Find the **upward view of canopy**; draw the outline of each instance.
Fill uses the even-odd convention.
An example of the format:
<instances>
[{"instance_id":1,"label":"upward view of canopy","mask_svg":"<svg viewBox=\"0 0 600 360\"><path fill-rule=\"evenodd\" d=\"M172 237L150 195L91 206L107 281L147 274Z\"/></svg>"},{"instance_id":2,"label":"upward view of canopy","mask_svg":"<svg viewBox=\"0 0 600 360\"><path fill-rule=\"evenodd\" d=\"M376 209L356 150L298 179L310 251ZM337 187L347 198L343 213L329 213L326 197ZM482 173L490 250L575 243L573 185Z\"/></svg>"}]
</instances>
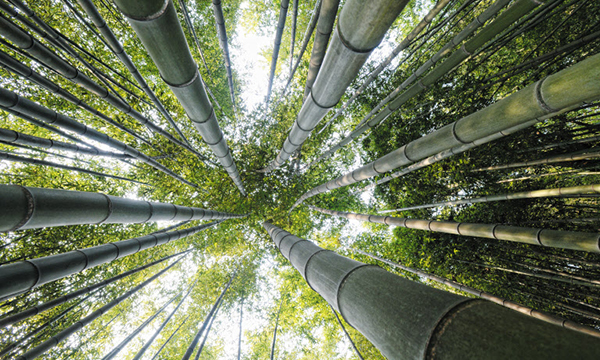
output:
<instances>
[{"instance_id":1,"label":"upward view of canopy","mask_svg":"<svg viewBox=\"0 0 600 360\"><path fill-rule=\"evenodd\" d=\"M311 0L307 1L207 0L0 0L0 359L170 359L599 359L600 349L600 2L592 0Z\"/></svg>"}]
</instances>

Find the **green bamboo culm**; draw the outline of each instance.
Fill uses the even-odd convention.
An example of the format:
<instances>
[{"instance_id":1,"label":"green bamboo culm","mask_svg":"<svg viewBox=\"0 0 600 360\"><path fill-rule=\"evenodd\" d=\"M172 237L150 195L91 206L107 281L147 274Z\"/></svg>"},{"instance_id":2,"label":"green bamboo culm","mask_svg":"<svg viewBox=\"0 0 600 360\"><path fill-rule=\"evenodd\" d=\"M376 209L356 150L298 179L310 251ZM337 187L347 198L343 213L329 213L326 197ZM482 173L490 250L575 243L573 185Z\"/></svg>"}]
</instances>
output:
<instances>
[{"instance_id":1,"label":"green bamboo culm","mask_svg":"<svg viewBox=\"0 0 600 360\"><path fill-rule=\"evenodd\" d=\"M472 146L468 143L479 144L487 137L524 124L532 125L543 118L559 114L600 98L600 82L596 80L600 77L600 54L596 54L574 65L527 86L523 89L485 108L443 127L405 145L364 166L310 190L297 200L292 209L310 197L358 182L384 173L402 166L408 165L454 147Z\"/></svg>"},{"instance_id":2,"label":"green bamboo culm","mask_svg":"<svg viewBox=\"0 0 600 360\"><path fill-rule=\"evenodd\" d=\"M501 359L522 358L543 360L572 358L583 359L596 359L600 339L538 320L484 300L466 298L402 278L377 267L346 258L287 232L269 223L262 223L282 254L299 272L311 287L325 299L347 322L360 332L370 341L389 359L422 359L426 358L463 359Z\"/></svg>"},{"instance_id":3,"label":"green bamboo culm","mask_svg":"<svg viewBox=\"0 0 600 360\"><path fill-rule=\"evenodd\" d=\"M217 121L214 109L207 96L197 65L193 59L177 16L176 10L172 1L152 0L116 0L115 2L120 11L126 16L131 26L142 42L158 69L162 78L167 84L175 95L205 142L207 143L242 195L246 195L243 183L223 133ZM173 61L177 61L177 66L173 66Z\"/></svg>"},{"instance_id":4,"label":"green bamboo culm","mask_svg":"<svg viewBox=\"0 0 600 360\"><path fill-rule=\"evenodd\" d=\"M600 157L600 149L587 149L585 150L572 153L557 155L548 157L541 159L518 162L507 164L491 166L483 168L476 169L472 171L489 171L522 167L538 165L560 163L565 162L585 160L590 159L594 159Z\"/></svg>"},{"instance_id":5,"label":"green bamboo culm","mask_svg":"<svg viewBox=\"0 0 600 360\"><path fill-rule=\"evenodd\" d=\"M445 221L400 218L396 217L360 214L324 209L309 205L311 209L328 215L367 222L378 223L393 226L465 236L511 241L548 247L600 253L600 233L592 233L521 227L508 225L494 224L464 223Z\"/></svg>"},{"instance_id":6,"label":"green bamboo culm","mask_svg":"<svg viewBox=\"0 0 600 360\"><path fill-rule=\"evenodd\" d=\"M138 285L134 287L115 299L78 321L74 324L58 333L34 348L19 356L14 360L31 360L40 356L81 329L113 308L161 276L177 264L183 257L181 257L175 262Z\"/></svg>"},{"instance_id":7,"label":"green bamboo culm","mask_svg":"<svg viewBox=\"0 0 600 360\"><path fill-rule=\"evenodd\" d=\"M231 62L229 52L228 40L227 35L221 1L219 0L212 0L213 8L213 12L215 17L215 21L221 49L223 53L223 58L225 65L227 76L228 83L232 105L235 111L235 95L233 77L232 78Z\"/></svg>"},{"instance_id":8,"label":"green bamboo culm","mask_svg":"<svg viewBox=\"0 0 600 360\"><path fill-rule=\"evenodd\" d=\"M264 102L268 104L271 96L273 80L274 80L275 73L283 32L285 25L287 15L287 11L289 6L289 0L282 0L280 4L280 9L278 22L276 31L273 50L270 71L267 93Z\"/></svg>"},{"instance_id":9,"label":"green bamboo culm","mask_svg":"<svg viewBox=\"0 0 600 360\"><path fill-rule=\"evenodd\" d=\"M220 220L183 230L139 237L68 252L29 260L16 262L0 266L0 297L11 297L17 294L27 291L45 284L83 271L89 268L104 264L141 251L168 243L172 241L190 236L220 223Z\"/></svg>"}]
</instances>

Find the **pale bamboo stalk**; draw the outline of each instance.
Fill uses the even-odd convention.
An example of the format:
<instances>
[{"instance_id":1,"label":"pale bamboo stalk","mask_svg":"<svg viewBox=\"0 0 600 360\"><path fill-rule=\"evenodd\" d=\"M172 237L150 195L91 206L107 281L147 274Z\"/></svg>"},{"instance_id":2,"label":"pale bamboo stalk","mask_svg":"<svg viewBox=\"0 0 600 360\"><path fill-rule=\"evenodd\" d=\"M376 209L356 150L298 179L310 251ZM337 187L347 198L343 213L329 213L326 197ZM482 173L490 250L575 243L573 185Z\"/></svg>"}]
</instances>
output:
<instances>
[{"instance_id":1,"label":"pale bamboo stalk","mask_svg":"<svg viewBox=\"0 0 600 360\"><path fill-rule=\"evenodd\" d=\"M219 0L212 0L214 14L217 32L221 49L223 53L223 58L227 74L228 85L229 87L231 100L234 111L235 109L235 96L233 79L232 75L231 62L229 52L228 41L227 34L225 26L225 21L222 8L221 1Z\"/></svg>"},{"instance_id":2,"label":"pale bamboo stalk","mask_svg":"<svg viewBox=\"0 0 600 360\"><path fill-rule=\"evenodd\" d=\"M219 296L216 300L200 328L197 332L194 338L187 349L182 358L182 360L189 360L202 334L208 325L208 323L213 316L219 303L229 288L232 281L235 275L231 276L231 277Z\"/></svg>"},{"instance_id":3,"label":"pale bamboo stalk","mask_svg":"<svg viewBox=\"0 0 600 360\"><path fill-rule=\"evenodd\" d=\"M198 360L202 352L207 340L209 334L215 319L222 305L223 301L223 299L221 299L219 303L215 312L211 318L209 323L204 334L203 340L202 341L194 358L194 360Z\"/></svg>"},{"instance_id":4,"label":"pale bamboo stalk","mask_svg":"<svg viewBox=\"0 0 600 360\"><path fill-rule=\"evenodd\" d=\"M50 80L12 57L0 49L0 66L1 66L18 75L36 84L54 94L83 109L95 116L125 132L151 146L153 145L149 141L130 129L118 122L112 119L74 95Z\"/></svg>"},{"instance_id":5,"label":"pale bamboo stalk","mask_svg":"<svg viewBox=\"0 0 600 360\"><path fill-rule=\"evenodd\" d=\"M192 148L180 141L137 111L124 101L113 94L104 87L95 82L37 40L22 29L2 16L0 16L0 35L8 39L20 48L31 55L40 62L50 67L65 78L81 86L92 93L98 96L108 103L146 127L153 132L159 134L175 144L193 153L197 156L204 157ZM47 39L56 41L60 43L63 39L48 25L44 25L44 30L51 36ZM75 56L83 63L89 65L86 61L76 54L72 50L70 54ZM15 12L11 14L16 18L22 20L22 16ZM99 79L104 79L100 75Z\"/></svg>"},{"instance_id":6,"label":"pale bamboo stalk","mask_svg":"<svg viewBox=\"0 0 600 360\"><path fill-rule=\"evenodd\" d=\"M13 143L35 147L39 147L64 151L77 153L78 154L117 158L130 158L128 155L114 152L104 151L94 148L85 148L77 145L35 136L22 133L8 129L0 128L0 141L7 143Z\"/></svg>"},{"instance_id":7,"label":"pale bamboo stalk","mask_svg":"<svg viewBox=\"0 0 600 360\"><path fill-rule=\"evenodd\" d=\"M450 71L468 58L487 42L493 39L499 31L520 18L532 9L543 3L542 1L520 0L516 2L462 46L420 80L400 95L398 94L423 74L444 56L448 55L452 49L503 8L510 0L497 0L431 58L426 62L390 94L372 111L361 121L362 125L357 128L307 166L308 169L348 144L363 133L379 124L400 108L406 102L435 83ZM375 113L379 112L373 119L369 120ZM391 103L381 111L380 111L387 103Z\"/></svg>"},{"instance_id":8,"label":"pale bamboo stalk","mask_svg":"<svg viewBox=\"0 0 600 360\"><path fill-rule=\"evenodd\" d=\"M208 98L195 62L191 54L176 13L172 0L116 0L116 4L119 9L127 18L157 67L163 80L167 83L177 98L203 139L209 146L240 192L245 197L245 192L241 178L222 131L217 121L214 109ZM178 66L172 65L175 58Z\"/></svg>"},{"instance_id":9,"label":"pale bamboo stalk","mask_svg":"<svg viewBox=\"0 0 600 360\"><path fill-rule=\"evenodd\" d=\"M8 326L53 308L85 294L93 292L130 275L134 274L172 258L186 253L190 250L186 250L157 260L150 263L122 273L111 278L107 279L86 287L69 293L60 297L18 312L0 319L0 328Z\"/></svg>"},{"instance_id":10,"label":"pale bamboo stalk","mask_svg":"<svg viewBox=\"0 0 600 360\"><path fill-rule=\"evenodd\" d=\"M90 18L98 30L106 40L106 43L114 54L129 71L145 94L149 97L154 105L165 118L185 143L190 146L189 142L167 110L165 109L163 105L141 75L129 56L123 47L101 15L91 0L77 0L79 4L84 10ZM18 3L21 0L14 0Z\"/></svg>"},{"instance_id":11,"label":"pale bamboo stalk","mask_svg":"<svg viewBox=\"0 0 600 360\"><path fill-rule=\"evenodd\" d=\"M0 207L0 231L13 231L36 228L83 224L140 223L160 221L209 220L221 220L246 216L193 207L180 206L172 204L129 199L98 193L29 187L14 185L0 185L0 199L8 206Z\"/></svg>"},{"instance_id":12,"label":"pale bamboo stalk","mask_svg":"<svg viewBox=\"0 0 600 360\"><path fill-rule=\"evenodd\" d=\"M346 258L316 245L268 223L262 223L278 248L305 279L311 288L318 293L341 314L345 321L363 334L389 359L414 359L435 358L462 359L486 359L492 355L498 358L557 359L571 358L586 359L596 359L600 339L583 333L545 323L535 318L526 316L488 301L468 298L433 288L400 277L377 267Z\"/></svg>"},{"instance_id":13,"label":"pale bamboo stalk","mask_svg":"<svg viewBox=\"0 0 600 360\"><path fill-rule=\"evenodd\" d=\"M313 32L314 32L320 13L320 9L322 0L317 0L308 26L305 32L302 45L301 45L299 54L293 67L290 73L290 77L289 77L284 89L283 94L287 93L288 88L292 81L294 75L300 63Z\"/></svg>"},{"instance_id":14,"label":"pale bamboo stalk","mask_svg":"<svg viewBox=\"0 0 600 360\"><path fill-rule=\"evenodd\" d=\"M295 42L297 28L297 24L298 6L299 0L293 0L292 20L291 33L290 56L290 76L292 75L294 54Z\"/></svg>"},{"instance_id":15,"label":"pale bamboo stalk","mask_svg":"<svg viewBox=\"0 0 600 360\"><path fill-rule=\"evenodd\" d=\"M138 181L133 179L90 170L77 167L60 164L45 160L34 159L27 157L19 156L2 151L0 151L0 160L12 162L31 164L35 165L52 167L54 168L82 173L100 177L113 179L125 181L133 183L147 186L151 186L150 184Z\"/></svg>"},{"instance_id":16,"label":"pale bamboo stalk","mask_svg":"<svg viewBox=\"0 0 600 360\"><path fill-rule=\"evenodd\" d=\"M182 322L174 331L169 337L161 346L158 350L156 354L151 358L151 360L155 360L157 358L164 348L176 334L180 329L187 321L189 319L190 315L188 315Z\"/></svg>"},{"instance_id":17,"label":"pale bamboo stalk","mask_svg":"<svg viewBox=\"0 0 600 360\"><path fill-rule=\"evenodd\" d=\"M337 26L309 97L306 98L295 122L277 157L265 168L258 171L267 173L281 166L305 141L313 130L327 113L332 108L337 104L366 61L373 50L382 40L386 32L407 4L408 0L391 1L383 0L375 0L368 2L357 0L349 0L345 4L340 13Z\"/></svg>"},{"instance_id":18,"label":"pale bamboo stalk","mask_svg":"<svg viewBox=\"0 0 600 360\"><path fill-rule=\"evenodd\" d=\"M23 114L37 118L42 121L73 132L92 140L97 141L137 159L143 162L185 184L204 191L197 185L186 180L155 160L128 145L105 134L91 128L71 118L40 105L13 92L0 87L0 105L6 108L11 109Z\"/></svg>"},{"instance_id":19,"label":"pale bamboo stalk","mask_svg":"<svg viewBox=\"0 0 600 360\"><path fill-rule=\"evenodd\" d=\"M594 149L590 149L573 153L572 153L553 156L541 159L528 161L511 163L509 164L499 165L476 169L472 170L477 172L498 170L537 165L558 163L563 162L577 161L582 160L591 159L595 158L600 157L600 150Z\"/></svg>"},{"instance_id":20,"label":"pale bamboo stalk","mask_svg":"<svg viewBox=\"0 0 600 360\"><path fill-rule=\"evenodd\" d=\"M189 17L189 12L184 0L179 0L179 3L184 16L185 21L194 40L195 44L204 66L209 76L211 75L210 69L208 67L202 50L199 41L194 27L190 15ZM204 86L208 89L205 83Z\"/></svg>"},{"instance_id":21,"label":"pale bamboo stalk","mask_svg":"<svg viewBox=\"0 0 600 360\"><path fill-rule=\"evenodd\" d=\"M590 81L595 75L600 76L600 55L594 55L572 66L547 77L491 105L409 143L364 166L310 190L297 200L292 209L306 199L318 194L359 182L386 172L424 159L449 149L471 143L475 144L481 139L524 124L531 125L543 117L554 116L578 107L582 104L600 98L600 82ZM562 95L569 92L569 96Z\"/></svg>"},{"instance_id":22,"label":"pale bamboo stalk","mask_svg":"<svg viewBox=\"0 0 600 360\"><path fill-rule=\"evenodd\" d=\"M338 109L334 115L323 127L318 133L319 134L323 131L349 107L379 75L400 53L408 47L411 43L433 20L450 1L451 0L439 0L437 3L427 14L414 28L396 47L371 73L369 76L346 102ZM362 126L362 122L357 125L357 127Z\"/></svg>"},{"instance_id":23,"label":"pale bamboo stalk","mask_svg":"<svg viewBox=\"0 0 600 360\"><path fill-rule=\"evenodd\" d=\"M265 103L269 103L270 98L271 94L273 81L275 74L276 67L278 58L281 41L282 36L285 25L289 3L289 0L281 0L280 5L280 9L278 23L276 29L276 31L272 56L270 71L267 93L265 99Z\"/></svg>"},{"instance_id":24,"label":"pale bamboo stalk","mask_svg":"<svg viewBox=\"0 0 600 360\"><path fill-rule=\"evenodd\" d=\"M464 204L470 204L484 202L491 202L518 199L536 198L574 196L586 194L593 194L600 193L600 184L596 184L592 185L584 185L580 186L538 190L494 195L488 195L481 197L477 197L455 200L434 203L414 206L390 210L378 211L381 214L435 207L448 206L452 206Z\"/></svg>"},{"instance_id":25,"label":"pale bamboo stalk","mask_svg":"<svg viewBox=\"0 0 600 360\"><path fill-rule=\"evenodd\" d=\"M183 258L180 258L172 264L167 267L138 285L134 287L115 299L75 323L34 348L17 357L16 360L31 360L37 358L75 333L96 319L105 314L110 310L162 275L178 263Z\"/></svg>"},{"instance_id":26,"label":"pale bamboo stalk","mask_svg":"<svg viewBox=\"0 0 600 360\"><path fill-rule=\"evenodd\" d=\"M305 100L310 93L322 64L330 37L332 32L339 5L340 0L323 0L321 5L319 18L316 27L316 29L311 56L309 62L309 66L303 98Z\"/></svg>"},{"instance_id":27,"label":"pale bamboo stalk","mask_svg":"<svg viewBox=\"0 0 600 360\"><path fill-rule=\"evenodd\" d=\"M157 317L178 297L182 294L182 291L169 300L159 309L155 313L149 317L116 346L107 354L101 360L109 360L115 358L122 349L126 346L148 325Z\"/></svg>"},{"instance_id":28,"label":"pale bamboo stalk","mask_svg":"<svg viewBox=\"0 0 600 360\"><path fill-rule=\"evenodd\" d=\"M334 308L330 305L329 305L337 321L344 333L347 338L351 344L358 357L360 360L364 360L364 359L350 335L347 331L341 320L338 315Z\"/></svg>"},{"instance_id":29,"label":"pale bamboo stalk","mask_svg":"<svg viewBox=\"0 0 600 360\"><path fill-rule=\"evenodd\" d=\"M273 333L272 343L271 347L270 360L274 360L275 349L276 343L276 338L278 327L280 314L284 303L285 299L286 298L282 297L279 308L277 313L274 330Z\"/></svg>"},{"instance_id":30,"label":"pale bamboo stalk","mask_svg":"<svg viewBox=\"0 0 600 360\"><path fill-rule=\"evenodd\" d=\"M244 297L242 297L240 307L240 315L239 328L238 347L238 354L237 356L238 360L241 360L241 355L242 335L242 327L243 313L243 309Z\"/></svg>"},{"instance_id":31,"label":"pale bamboo stalk","mask_svg":"<svg viewBox=\"0 0 600 360\"><path fill-rule=\"evenodd\" d=\"M184 230L154 235L149 235L105 244L97 246L50 256L12 263L0 266L0 296L8 297L18 293L28 291L42 285L108 262L157 246L192 235L221 222L217 221Z\"/></svg>"},{"instance_id":32,"label":"pale bamboo stalk","mask_svg":"<svg viewBox=\"0 0 600 360\"><path fill-rule=\"evenodd\" d=\"M152 344L156 338L163 330L167 324L178 310L181 305L182 305L193 289L197 283L198 279L196 279L189 287L186 293L178 303L176 307L173 310L161 324L157 330L155 331L153 335L143 346L136 354L132 360L139 360L144 354L147 350Z\"/></svg>"},{"instance_id":33,"label":"pale bamboo stalk","mask_svg":"<svg viewBox=\"0 0 600 360\"><path fill-rule=\"evenodd\" d=\"M396 262L391 261L364 251L359 249L344 247L349 250L367 256L371 258L385 263L391 266L441 284L446 285L458 290L493 302L499 305L552 324L578 331L592 336L600 338L600 331L554 315L528 307L489 293L467 286L446 278L417 269L411 268Z\"/></svg>"},{"instance_id":34,"label":"pale bamboo stalk","mask_svg":"<svg viewBox=\"0 0 600 360\"><path fill-rule=\"evenodd\" d=\"M379 223L393 226L472 237L496 239L549 247L600 253L600 233L592 233L521 227L498 224L464 223L459 222L413 219L385 216L350 213L330 210L308 205L309 209L333 216L373 223Z\"/></svg>"}]
</instances>

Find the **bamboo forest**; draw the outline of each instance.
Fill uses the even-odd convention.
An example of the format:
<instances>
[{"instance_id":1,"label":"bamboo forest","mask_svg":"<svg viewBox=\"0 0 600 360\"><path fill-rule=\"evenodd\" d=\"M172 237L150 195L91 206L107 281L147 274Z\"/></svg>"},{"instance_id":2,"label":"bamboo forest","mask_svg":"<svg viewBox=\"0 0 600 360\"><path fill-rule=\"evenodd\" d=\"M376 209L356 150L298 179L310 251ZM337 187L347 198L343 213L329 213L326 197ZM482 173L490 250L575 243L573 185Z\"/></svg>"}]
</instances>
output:
<instances>
[{"instance_id":1,"label":"bamboo forest","mask_svg":"<svg viewBox=\"0 0 600 360\"><path fill-rule=\"evenodd\" d=\"M0 360L62 359L238 359L600 359L600 0L0 0Z\"/></svg>"}]
</instances>

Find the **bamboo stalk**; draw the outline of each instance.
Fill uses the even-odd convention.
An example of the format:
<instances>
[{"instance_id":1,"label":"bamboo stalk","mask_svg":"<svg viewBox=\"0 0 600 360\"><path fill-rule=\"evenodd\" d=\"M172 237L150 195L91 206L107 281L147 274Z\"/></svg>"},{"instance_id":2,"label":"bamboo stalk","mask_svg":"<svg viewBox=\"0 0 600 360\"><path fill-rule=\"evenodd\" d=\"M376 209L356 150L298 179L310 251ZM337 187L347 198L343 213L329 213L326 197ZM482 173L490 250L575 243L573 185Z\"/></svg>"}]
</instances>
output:
<instances>
[{"instance_id":1,"label":"bamboo stalk","mask_svg":"<svg viewBox=\"0 0 600 360\"><path fill-rule=\"evenodd\" d=\"M208 144L243 196L245 192L241 178L226 141L217 121L214 109L207 96L196 64L193 59L186 41L172 1L152 0L116 0L116 4L119 9L127 18L157 67L163 79L169 86L185 110L188 116L204 140ZM175 58L178 66L172 65Z\"/></svg>"},{"instance_id":2,"label":"bamboo stalk","mask_svg":"<svg viewBox=\"0 0 600 360\"><path fill-rule=\"evenodd\" d=\"M219 37L219 43L223 53L223 58L227 74L228 85L229 87L231 100L234 111L235 109L235 104L234 85L232 76L231 63L229 52L228 42L226 29L225 26L225 22L221 2L220 0L212 0L214 14L218 37Z\"/></svg>"},{"instance_id":3,"label":"bamboo stalk","mask_svg":"<svg viewBox=\"0 0 600 360\"><path fill-rule=\"evenodd\" d=\"M299 0L293 0L292 21L291 34L290 55L290 77L292 74L293 66L293 62L295 43L296 34L297 28L297 24L298 6Z\"/></svg>"},{"instance_id":4,"label":"bamboo stalk","mask_svg":"<svg viewBox=\"0 0 600 360\"><path fill-rule=\"evenodd\" d=\"M184 0L179 0L179 3L184 16L185 21L194 40L195 44L204 66L209 76L211 75L210 69L208 67L202 50L195 30L191 19L189 15L189 12ZM207 87L205 83L204 85L208 90L208 85Z\"/></svg>"},{"instance_id":5,"label":"bamboo stalk","mask_svg":"<svg viewBox=\"0 0 600 360\"><path fill-rule=\"evenodd\" d=\"M18 293L27 291L45 284L102 264L157 246L192 235L220 223L217 221L184 230L154 235L149 235L105 244L97 246L50 256L12 263L0 266L0 296L8 297Z\"/></svg>"},{"instance_id":6,"label":"bamboo stalk","mask_svg":"<svg viewBox=\"0 0 600 360\"><path fill-rule=\"evenodd\" d=\"M330 45L309 96L304 103L292 128L279 154L266 168L259 170L267 173L281 166L301 146L328 111L337 104L373 50L381 41L392 23L404 8L408 1L404 0L397 1L375 0L368 3L357 0L348 0L340 13L337 27ZM325 11L321 9L323 15Z\"/></svg>"},{"instance_id":7,"label":"bamboo stalk","mask_svg":"<svg viewBox=\"0 0 600 360\"><path fill-rule=\"evenodd\" d=\"M577 107L584 103L600 98L600 82L591 81L595 76L600 76L600 55L594 55L568 68L547 77L491 105L409 143L364 166L310 190L297 200L292 209L312 196L355 183L403 166L422 160L438 153L462 146L470 146L469 143L478 144L480 140L506 130L527 124L532 125L543 117L554 116ZM570 96L562 96L567 91Z\"/></svg>"},{"instance_id":8,"label":"bamboo stalk","mask_svg":"<svg viewBox=\"0 0 600 360\"><path fill-rule=\"evenodd\" d=\"M213 324L216 317L222 305L223 301L223 299L221 299L217 306L217 308L215 312L211 318L207 328L205 332L204 331L204 336L202 341L194 358L194 360L198 360L202 352Z\"/></svg>"},{"instance_id":9,"label":"bamboo stalk","mask_svg":"<svg viewBox=\"0 0 600 360\"><path fill-rule=\"evenodd\" d=\"M276 68L282 36L285 25L289 3L289 0L281 0L280 5L280 9L278 23L276 29L276 31L272 56L270 71L267 93L265 99L265 103L268 104L271 96L272 86Z\"/></svg>"},{"instance_id":10,"label":"bamboo stalk","mask_svg":"<svg viewBox=\"0 0 600 360\"><path fill-rule=\"evenodd\" d=\"M138 285L134 287L115 299L75 323L34 348L17 357L16 360L31 360L37 358L75 333L96 319L105 314L111 309L116 306L159 277L176 265L183 257Z\"/></svg>"},{"instance_id":11,"label":"bamboo stalk","mask_svg":"<svg viewBox=\"0 0 600 360\"><path fill-rule=\"evenodd\" d=\"M277 313L275 325L273 333L272 343L271 347L270 360L274 360L276 342L276 338L278 327L279 319L280 315L285 299L286 298L282 297L279 308Z\"/></svg>"},{"instance_id":12,"label":"bamboo stalk","mask_svg":"<svg viewBox=\"0 0 600 360\"><path fill-rule=\"evenodd\" d=\"M334 308L330 305L329 305L337 321L347 338L351 344L358 357L360 360L364 360L364 359L350 335L347 331L341 320L338 315Z\"/></svg>"},{"instance_id":13,"label":"bamboo stalk","mask_svg":"<svg viewBox=\"0 0 600 360\"><path fill-rule=\"evenodd\" d=\"M477 172L486 171L490 171L504 169L509 169L513 168L537 165L546 164L550 164L564 162L577 161L581 160L592 159L600 157L600 150L596 149L588 149L586 150L572 153L553 156L541 159L521 162L509 163L511 164L498 165L482 168L472 170Z\"/></svg>"},{"instance_id":14,"label":"bamboo stalk","mask_svg":"<svg viewBox=\"0 0 600 360\"><path fill-rule=\"evenodd\" d=\"M412 210L426 208L446 206L452 206L464 204L470 204L484 202L491 202L518 199L554 197L575 196L586 194L593 194L600 193L600 184L595 184L593 185L584 185L580 186L538 190L504 194L488 195L481 197L477 197L455 200L434 203L407 207L391 210L379 211L378 213L382 214L396 212Z\"/></svg>"},{"instance_id":15,"label":"bamboo stalk","mask_svg":"<svg viewBox=\"0 0 600 360\"><path fill-rule=\"evenodd\" d=\"M503 240L542 246L600 253L600 233L592 233L521 227L498 224L467 223L403 218L352 213L329 210L307 205L310 209L333 216L373 223L378 223L407 228L465 236Z\"/></svg>"},{"instance_id":16,"label":"bamboo stalk","mask_svg":"<svg viewBox=\"0 0 600 360\"><path fill-rule=\"evenodd\" d=\"M240 315L239 328L238 347L238 354L237 356L238 360L241 360L241 356L242 336L242 330L243 310L243 306L244 300L243 296L241 301L240 308ZM133 359L136 360L138 359Z\"/></svg>"},{"instance_id":17,"label":"bamboo stalk","mask_svg":"<svg viewBox=\"0 0 600 360\"><path fill-rule=\"evenodd\" d=\"M157 358L164 348L176 334L180 329L187 321L191 315L188 315L182 322L174 331L169 337L161 346L158 350L156 354L151 358L151 360L155 360Z\"/></svg>"},{"instance_id":18,"label":"bamboo stalk","mask_svg":"<svg viewBox=\"0 0 600 360\"><path fill-rule=\"evenodd\" d=\"M436 289L399 277L380 268L343 257L331 251L320 248L311 242L293 235L269 223L262 223L281 252L301 274L312 289L318 293L352 326L363 334L389 359L421 359L425 358L474 359L496 358L561 359L567 358L596 359L600 339L586 334L546 323L484 300L467 298Z\"/></svg>"}]
</instances>

